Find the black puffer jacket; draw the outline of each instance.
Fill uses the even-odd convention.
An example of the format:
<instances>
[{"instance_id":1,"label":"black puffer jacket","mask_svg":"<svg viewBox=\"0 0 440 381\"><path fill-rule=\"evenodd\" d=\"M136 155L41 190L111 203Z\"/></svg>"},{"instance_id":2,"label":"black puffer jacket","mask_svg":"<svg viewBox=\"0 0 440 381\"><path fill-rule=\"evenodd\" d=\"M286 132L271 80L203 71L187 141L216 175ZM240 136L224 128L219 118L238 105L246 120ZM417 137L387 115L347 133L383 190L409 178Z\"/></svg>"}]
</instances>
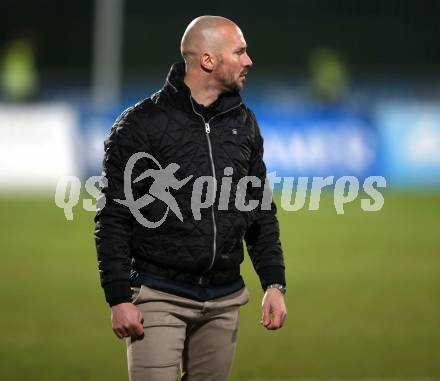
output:
<instances>
[{"instance_id":1,"label":"black puffer jacket","mask_svg":"<svg viewBox=\"0 0 440 381\"><path fill-rule=\"evenodd\" d=\"M109 182L102 191L106 199L106 206L98 211L95 218L96 226L95 235L101 282L110 305L130 300L133 281L139 274L145 273L182 284L195 285L202 287L223 287L240 281L240 264L243 260L243 239L245 239L250 257L264 287L271 283L285 284L284 267L275 203L271 203L271 210L256 209L248 212L239 211L234 204L238 180L247 175L257 176L264 184L266 173L263 157L263 142L254 114L242 102L238 93L222 95L209 109L213 116L207 121L198 111L198 106L191 97L190 91L183 81L185 67L182 62L173 65L162 90L125 111L116 121L106 142L103 172ZM124 169L129 158L136 152L145 152L152 155L164 168L171 163L177 163L180 167L174 174L179 181L193 174L191 180L179 189L168 189L177 202L183 217L183 222L170 210L164 222L156 228L146 228L135 219L128 207L114 200L124 200ZM199 176L213 176L213 170L218 181L217 197L212 207L201 209L201 220L195 220L191 208L191 198L194 182ZM231 191L228 210L219 210L218 205L221 181L226 167L233 167ZM163 202L157 199L140 210L143 216L150 221L159 221L164 215L168 206ZM145 180L131 184L135 200L148 193L153 178L147 176ZM158 169L151 159L144 158L137 161L132 174L132 180L149 168ZM247 199L262 200L263 187L253 188L249 185L246 191Z\"/></svg>"}]
</instances>

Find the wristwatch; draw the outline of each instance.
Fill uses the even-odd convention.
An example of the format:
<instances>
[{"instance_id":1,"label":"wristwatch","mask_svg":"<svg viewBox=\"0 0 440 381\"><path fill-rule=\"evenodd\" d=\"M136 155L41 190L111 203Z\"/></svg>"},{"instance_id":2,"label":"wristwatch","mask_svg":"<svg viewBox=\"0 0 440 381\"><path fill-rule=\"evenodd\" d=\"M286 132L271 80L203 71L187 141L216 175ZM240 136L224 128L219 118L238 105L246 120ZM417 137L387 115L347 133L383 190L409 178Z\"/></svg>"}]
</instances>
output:
<instances>
[{"instance_id":1,"label":"wristwatch","mask_svg":"<svg viewBox=\"0 0 440 381\"><path fill-rule=\"evenodd\" d=\"M268 289L272 288L276 288L284 295L286 292L286 287L281 284L277 283L273 283L275 284L271 284L267 286L265 290L267 291Z\"/></svg>"}]
</instances>

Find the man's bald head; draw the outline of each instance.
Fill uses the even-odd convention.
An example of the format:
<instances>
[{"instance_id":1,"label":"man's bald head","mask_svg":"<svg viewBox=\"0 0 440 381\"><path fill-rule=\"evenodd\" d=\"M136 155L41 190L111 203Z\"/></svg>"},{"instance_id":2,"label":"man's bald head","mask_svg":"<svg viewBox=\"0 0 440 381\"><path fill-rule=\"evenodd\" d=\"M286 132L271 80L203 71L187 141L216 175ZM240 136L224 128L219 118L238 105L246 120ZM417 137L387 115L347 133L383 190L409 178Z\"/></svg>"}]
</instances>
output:
<instances>
[{"instance_id":1,"label":"man's bald head","mask_svg":"<svg viewBox=\"0 0 440 381\"><path fill-rule=\"evenodd\" d=\"M182 38L181 47L181 52L186 64L185 83L192 89L203 87L213 89L218 93L239 91L243 87L248 69L253 64L247 53L247 44L239 27L231 20L218 16L202 16L193 20L186 29Z\"/></svg>"},{"instance_id":2,"label":"man's bald head","mask_svg":"<svg viewBox=\"0 0 440 381\"><path fill-rule=\"evenodd\" d=\"M219 55L227 39L227 33L234 29L238 32L241 32L236 24L229 19L219 16L200 16L192 21L185 30L181 42L181 53L187 65L198 59L203 53L208 52L215 55Z\"/></svg>"}]
</instances>

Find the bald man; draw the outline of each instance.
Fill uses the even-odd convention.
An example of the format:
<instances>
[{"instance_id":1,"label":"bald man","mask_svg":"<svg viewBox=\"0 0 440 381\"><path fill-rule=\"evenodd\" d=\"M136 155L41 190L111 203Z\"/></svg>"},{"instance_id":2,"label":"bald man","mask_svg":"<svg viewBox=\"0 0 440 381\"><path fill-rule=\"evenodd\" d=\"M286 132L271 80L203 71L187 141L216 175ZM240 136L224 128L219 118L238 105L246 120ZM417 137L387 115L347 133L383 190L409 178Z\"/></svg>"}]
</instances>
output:
<instances>
[{"instance_id":1,"label":"bald man","mask_svg":"<svg viewBox=\"0 0 440 381\"><path fill-rule=\"evenodd\" d=\"M119 338L126 338L130 381L175 381L179 374L182 380L201 381L223 381L228 379L236 344L240 307L249 301L249 293L240 274L240 265L244 256L243 239L260 280L263 291L261 325L270 331L281 328L286 317L284 264L275 205L272 199L263 206L268 191L263 153L263 141L254 113L244 105L239 93L243 86L252 63L243 34L234 22L219 16L201 16L192 21L185 31L181 41L181 53L184 61L173 65L161 90L127 110L118 118L105 145L103 169L108 184L101 190L106 197L106 206L97 212L95 234L101 283L112 312L112 329ZM180 213L167 212L166 198L153 199L148 189L155 180L139 175L158 163L164 168L174 162L176 181L192 178L180 187L167 190L180 209ZM132 215L125 199L125 190L131 178L138 178L131 184L134 200L146 195L152 201L140 211L145 218L141 220ZM124 180L124 172L130 158L140 151L154 157L155 164L148 160L138 160L133 170L136 175ZM157 222L164 221L155 229L145 225L144 220ZM197 190L204 193L198 204L193 201ZM254 178L252 183L238 183L247 176ZM196 203L199 207L198 217L193 213ZM258 208L249 208L251 201L258 204Z\"/></svg>"}]
</instances>

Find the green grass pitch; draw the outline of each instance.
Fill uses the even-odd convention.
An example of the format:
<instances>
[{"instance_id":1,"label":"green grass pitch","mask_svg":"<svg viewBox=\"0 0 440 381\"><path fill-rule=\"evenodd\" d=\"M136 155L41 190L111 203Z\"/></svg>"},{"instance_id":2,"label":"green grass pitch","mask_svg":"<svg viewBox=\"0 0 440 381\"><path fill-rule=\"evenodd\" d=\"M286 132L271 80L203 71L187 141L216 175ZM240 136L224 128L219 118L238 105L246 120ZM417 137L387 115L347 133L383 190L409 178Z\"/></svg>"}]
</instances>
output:
<instances>
[{"instance_id":1,"label":"green grass pitch","mask_svg":"<svg viewBox=\"0 0 440 381\"><path fill-rule=\"evenodd\" d=\"M319 211L285 212L278 208L287 269L288 287L287 299L288 317L284 328L279 331L267 331L259 325L262 290L247 258L242 269L252 300L242 308L237 350L231 380L356 379L401 379L440 378L440 192L385 193L385 204L382 211L366 213L361 210L359 199L347 207L344 215L335 214L330 195L324 197ZM62 209L57 208L50 197L23 197L1 196L0 201L0 264L1 299L0 380L21 381L127 380L124 342L117 339L111 331L109 309L106 305L99 285L93 235L93 213L75 207L73 221L65 221Z\"/></svg>"}]
</instances>

